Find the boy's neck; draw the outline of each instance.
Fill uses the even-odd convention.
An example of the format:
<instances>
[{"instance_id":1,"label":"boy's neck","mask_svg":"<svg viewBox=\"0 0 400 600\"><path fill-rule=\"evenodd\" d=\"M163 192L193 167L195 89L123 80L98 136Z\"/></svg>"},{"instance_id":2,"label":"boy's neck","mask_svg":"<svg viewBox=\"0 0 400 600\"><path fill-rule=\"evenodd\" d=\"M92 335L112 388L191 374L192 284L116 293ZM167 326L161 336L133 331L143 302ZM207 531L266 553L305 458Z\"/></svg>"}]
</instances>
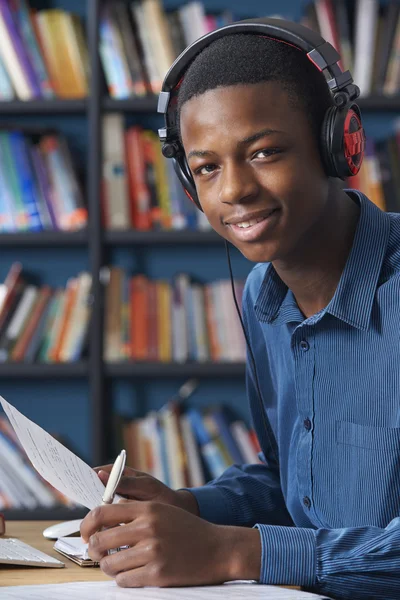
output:
<instances>
[{"instance_id":1,"label":"boy's neck","mask_svg":"<svg viewBox=\"0 0 400 600\"><path fill-rule=\"evenodd\" d=\"M352 246L360 211L360 207L342 190L333 192L325 211L314 229L314 234L310 234L305 245L301 249L297 248L294 257L272 262L279 276L292 292L302 313L307 318L323 309L333 297Z\"/></svg>"}]
</instances>

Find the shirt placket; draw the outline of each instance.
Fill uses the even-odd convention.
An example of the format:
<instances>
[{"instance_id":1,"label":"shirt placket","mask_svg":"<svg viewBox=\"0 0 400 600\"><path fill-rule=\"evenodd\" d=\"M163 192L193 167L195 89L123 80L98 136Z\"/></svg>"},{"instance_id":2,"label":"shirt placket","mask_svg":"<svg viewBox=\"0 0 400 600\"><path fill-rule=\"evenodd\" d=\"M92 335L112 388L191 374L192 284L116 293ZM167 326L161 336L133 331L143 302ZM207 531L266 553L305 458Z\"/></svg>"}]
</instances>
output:
<instances>
[{"instance_id":1,"label":"shirt placket","mask_svg":"<svg viewBox=\"0 0 400 600\"><path fill-rule=\"evenodd\" d=\"M296 399L300 429L298 437L298 444L296 462L299 500L308 518L313 522L319 521L314 508L312 481L312 460L314 429L314 388L313 384L315 365L315 347L314 326L302 324L297 327L292 335L292 350L294 361Z\"/></svg>"}]
</instances>

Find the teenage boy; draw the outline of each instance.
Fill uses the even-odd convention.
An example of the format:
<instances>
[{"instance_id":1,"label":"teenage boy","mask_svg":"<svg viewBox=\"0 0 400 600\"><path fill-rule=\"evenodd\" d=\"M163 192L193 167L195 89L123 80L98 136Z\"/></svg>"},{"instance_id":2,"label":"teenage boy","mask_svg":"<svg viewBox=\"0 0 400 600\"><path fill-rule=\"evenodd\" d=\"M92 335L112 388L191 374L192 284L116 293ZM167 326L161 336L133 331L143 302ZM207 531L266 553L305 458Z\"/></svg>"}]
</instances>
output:
<instances>
[{"instance_id":1,"label":"teenage boy","mask_svg":"<svg viewBox=\"0 0 400 600\"><path fill-rule=\"evenodd\" d=\"M255 361L264 405L260 404L252 369L248 368L247 385L250 408L262 450L262 464L230 467L220 478L199 489L173 491L150 476L128 469L118 491L133 501L97 508L85 518L80 532L89 542L90 555L122 586L171 586L213 584L235 579L254 579L261 583L298 585L340 598L400 599L400 215L383 213L360 192L343 189L342 180L327 176L321 155L321 128L324 115L334 101L324 76L299 48L257 35L237 33L212 41L191 63L179 88L178 111L179 133L201 206L213 228L256 264L248 278L243 299L243 316ZM265 414L271 424L275 440L265 434ZM108 556L108 549L128 545L128 549ZM106 483L108 466L98 474Z\"/></svg>"}]
</instances>

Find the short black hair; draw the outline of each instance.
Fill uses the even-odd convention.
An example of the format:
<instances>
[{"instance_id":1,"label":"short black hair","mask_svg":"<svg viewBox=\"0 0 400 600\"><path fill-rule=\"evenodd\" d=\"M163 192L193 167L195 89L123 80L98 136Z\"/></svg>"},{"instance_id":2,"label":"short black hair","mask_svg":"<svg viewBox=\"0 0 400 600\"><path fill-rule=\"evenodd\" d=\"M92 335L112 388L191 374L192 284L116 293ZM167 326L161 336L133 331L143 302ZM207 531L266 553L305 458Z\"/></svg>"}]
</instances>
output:
<instances>
[{"instance_id":1,"label":"short black hair","mask_svg":"<svg viewBox=\"0 0 400 600\"><path fill-rule=\"evenodd\" d=\"M308 117L313 131L319 144L323 118L327 109L333 105L333 98L324 75L307 57L305 52L295 47L283 42L252 33L237 33L224 36L214 41L197 55L186 71L178 93L177 116L177 129L180 137L180 112L185 102L215 88L241 84L252 84L268 81L279 81L288 94L291 105L295 108L303 109Z\"/></svg>"}]
</instances>

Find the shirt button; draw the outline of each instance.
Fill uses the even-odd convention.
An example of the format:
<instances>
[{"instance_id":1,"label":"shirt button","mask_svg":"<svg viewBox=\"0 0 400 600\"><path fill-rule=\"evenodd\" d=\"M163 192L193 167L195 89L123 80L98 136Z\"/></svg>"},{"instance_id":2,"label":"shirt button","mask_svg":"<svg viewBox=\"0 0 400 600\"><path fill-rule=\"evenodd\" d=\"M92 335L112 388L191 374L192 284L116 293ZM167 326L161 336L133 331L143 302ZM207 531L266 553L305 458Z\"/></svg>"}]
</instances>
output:
<instances>
[{"instance_id":1,"label":"shirt button","mask_svg":"<svg viewBox=\"0 0 400 600\"><path fill-rule=\"evenodd\" d=\"M300 343L300 345L301 349L305 352L309 350L309 344L306 340L302 340Z\"/></svg>"},{"instance_id":2,"label":"shirt button","mask_svg":"<svg viewBox=\"0 0 400 600\"><path fill-rule=\"evenodd\" d=\"M312 425L310 419L308 419L308 418L304 420L304 425L305 429L309 431L310 430Z\"/></svg>"},{"instance_id":3,"label":"shirt button","mask_svg":"<svg viewBox=\"0 0 400 600\"><path fill-rule=\"evenodd\" d=\"M303 503L305 507L309 509L311 506L311 501L309 497L307 496L306 495L303 499Z\"/></svg>"}]
</instances>

